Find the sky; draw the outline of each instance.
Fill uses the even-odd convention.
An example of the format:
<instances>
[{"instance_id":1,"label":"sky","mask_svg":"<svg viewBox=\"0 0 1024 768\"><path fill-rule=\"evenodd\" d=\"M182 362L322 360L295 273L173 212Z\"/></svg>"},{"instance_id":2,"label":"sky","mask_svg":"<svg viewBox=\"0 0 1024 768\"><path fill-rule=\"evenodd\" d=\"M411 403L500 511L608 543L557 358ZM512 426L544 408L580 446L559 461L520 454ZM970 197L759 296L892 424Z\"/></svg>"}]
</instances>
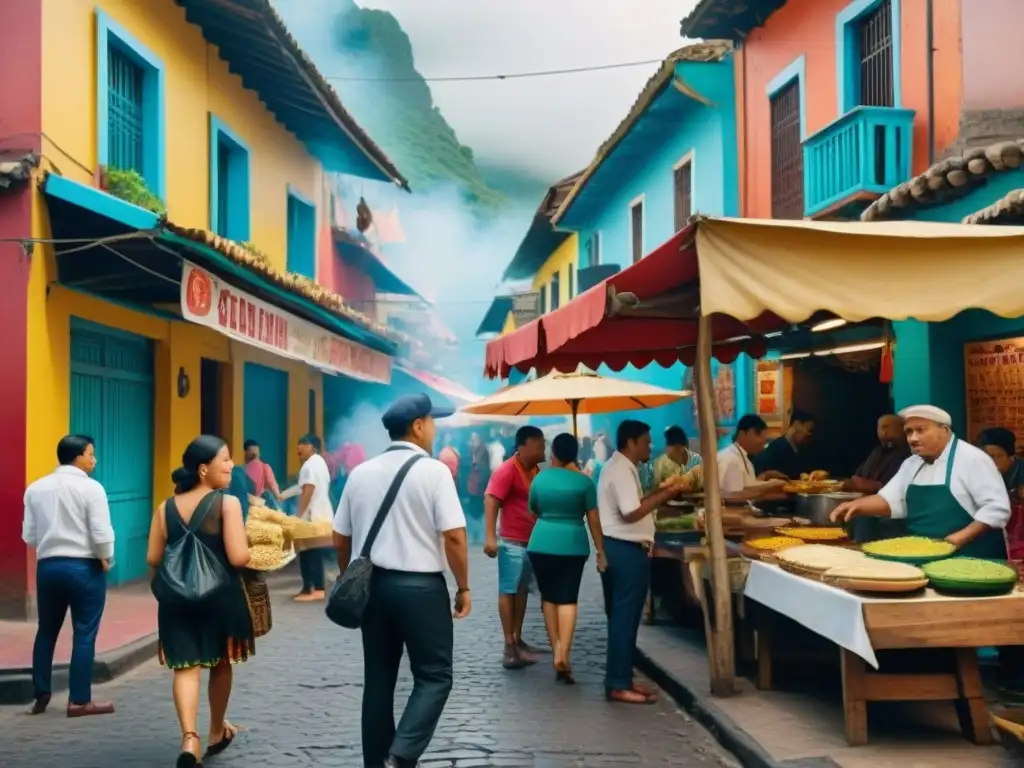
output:
<instances>
[{"instance_id":1,"label":"sky","mask_svg":"<svg viewBox=\"0 0 1024 768\"><path fill-rule=\"evenodd\" d=\"M356 0L362 6L387 10L394 14L412 41L417 68L425 78L515 73L661 59L687 42L679 37L679 22L695 4L693 0L368 0ZM625 115L657 66L653 64L625 69L505 81L430 83L434 99L463 142L486 164L523 170L552 181L583 169ZM330 5L322 0L311 5Z\"/></svg>"}]
</instances>

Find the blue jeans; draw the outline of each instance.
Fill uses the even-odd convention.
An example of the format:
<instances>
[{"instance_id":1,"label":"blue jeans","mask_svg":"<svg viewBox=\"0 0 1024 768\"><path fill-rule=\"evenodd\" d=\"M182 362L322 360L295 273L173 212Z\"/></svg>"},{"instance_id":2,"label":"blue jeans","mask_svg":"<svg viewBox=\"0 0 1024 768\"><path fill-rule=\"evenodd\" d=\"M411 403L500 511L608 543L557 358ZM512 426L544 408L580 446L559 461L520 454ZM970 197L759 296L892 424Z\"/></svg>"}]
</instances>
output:
<instances>
[{"instance_id":1,"label":"blue jeans","mask_svg":"<svg viewBox=\"0 0 1024 768\"><path fill-rule=\"evenodd\" d=\"M33 651L33 681L36 697L52 692L52 671L55 646L69 608L71 612L73 632L73 643L69 674L69 701L77 705L91 702L91 687L96 638L105 603L107 585L105 574L98 559L52 557L37 561L37 590L38 628Z\"/></svg>"},{"instance_id":2,"label":"blue jeans","mask_svg":"<svg viewBox=\"0 0 1024 768\"><path fill-rule=\"evenodd\" d=\"M631 689L633 682L633 662L639 626L648 592L650 577L650 560L644 547L638 543L605 537L605 552L608 565L602 577L608 620L605 686L606 691L622 691Z\"/></svg>"},{"instance_id":3,"label":"blue jeans","mask_svg":"<svg viewBox=\"0 0 1024 768\"><path fill-rule=\"evenodd\" d=\"M302 592L307 593L317 590L324 590L326 579L325 570L329 559L334 557L335 552L334 548L316 548L302 551L298 553L302 583Z\"/></svg>"}]
</instances>

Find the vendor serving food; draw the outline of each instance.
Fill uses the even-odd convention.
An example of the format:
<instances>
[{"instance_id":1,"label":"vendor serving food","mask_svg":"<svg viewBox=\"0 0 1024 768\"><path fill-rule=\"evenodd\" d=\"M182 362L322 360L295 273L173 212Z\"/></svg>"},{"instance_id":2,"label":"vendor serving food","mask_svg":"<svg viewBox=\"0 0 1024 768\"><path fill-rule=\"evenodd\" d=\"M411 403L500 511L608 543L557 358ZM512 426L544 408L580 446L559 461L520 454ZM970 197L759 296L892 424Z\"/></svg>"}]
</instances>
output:
<instances>
[{"instance_id":1,"label":"vendor serving food","mask_svg":"<svg viewBox=\"0 0 1024 768\"><path fill-rule=\"evenodd\" d=\"M904 461L896 475L874 495L866 496L840 505L832 513L832 521L845 521L862 516L905 519L909 535L945 540L957 547L961 555L990 559L1007 559L1003 530L1010 516L1009 498L999 471L983 451L960 439L952 432L950 414L929 404L906 408L898 414L904 419L904 429L912 455Z\"/></svg>"},{"instance_id":2,"label":"vendor serving food","mask_svg":"<svg viewBox=\"0 0 1024 768\"><path fill-rule=\"evenodd\" d=\"M749 414L742 417L738 422L732 443L718 453L719 484L724 498L728 500L750 500L778 495L787 478L780 472L771 470L756 474L751 458L758 455L764 450L767 440L767 423L757 415Z\"/></svg>"}]
</instances>

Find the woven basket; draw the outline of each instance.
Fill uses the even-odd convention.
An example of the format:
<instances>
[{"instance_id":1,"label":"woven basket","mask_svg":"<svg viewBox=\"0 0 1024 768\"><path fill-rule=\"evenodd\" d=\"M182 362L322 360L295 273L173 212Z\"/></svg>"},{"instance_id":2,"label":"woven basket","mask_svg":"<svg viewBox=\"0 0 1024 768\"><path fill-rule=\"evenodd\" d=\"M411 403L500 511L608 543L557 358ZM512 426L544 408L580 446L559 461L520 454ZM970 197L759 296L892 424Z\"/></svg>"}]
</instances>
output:
<instances>
[{"instance_id":1,"label":"woven basket","mask_svg":"<svg viewBox=\"0 0 1024 768\"><path fill-rule=\"evenodd\" d=\"M784 570L795 575L811 579L817 581L821 581L823 575L827 568L817 569L812 569L796 565L781 559L776 561L780 567Z\"/></svg>"},{"instance_id":2,"label":"woven basket","mask_svg":"<svg viewBox=\"0 0 1024 768\"><path fill-rule=\"evenodd\" d=\"M268 634L272 627L272 617L269 590L265 580L247 579L243 581L248 605L252 621L254 637L258 638Z\"/></svg>"}]
</instances>

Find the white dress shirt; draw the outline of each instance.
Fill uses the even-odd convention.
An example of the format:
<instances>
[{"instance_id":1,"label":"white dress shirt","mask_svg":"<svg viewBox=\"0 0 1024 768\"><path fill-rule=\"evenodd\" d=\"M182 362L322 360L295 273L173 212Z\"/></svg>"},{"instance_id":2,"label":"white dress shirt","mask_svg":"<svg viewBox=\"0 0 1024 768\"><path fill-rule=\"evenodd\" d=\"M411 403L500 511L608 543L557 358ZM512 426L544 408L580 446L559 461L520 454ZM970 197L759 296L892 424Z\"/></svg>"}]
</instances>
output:
<instances>
[{"instance_id":1,"label":"white dress shirt","mask_svg":"<svg viewBox=\"0 0 1024 768\"><path fill-rule=\"evenodd\" d=\"M506 453L505 446L499 440L495 440L487 445L490 470L492 473L497 471L505 461L506 457Z\"/></svg>"},{"instance_id":2,"label":"white dress shirt","mask_svg":"<svg viewBox=\"0 0 1024 768\"><path fill-rule=\"evenodd\" d=\"M352 471L345 486L334 521L334 530L340 535L352 537L352 558L359 556L368 533L387 491L402 465L417 451L425 457L416 462L407 475L371 549L370 558L374 565L385 569L426 573L443 572L447 567L443 543L443 532L466 527L466 521L451 472L444 464L413 444L399 441L391 445L409 450L387 451L361 464Z\"/></svg>"},{"instance_id":3,"label":"white dress shirt","mask_svg":"<svg viewBox=\"0 0 1024 768\"><path fill-rule=\"evenodd\" d=\"M110 559L113 555L115 536L111 523L108 501L103 486L82 470L70 465L64 465L30 485L25 491L24 502L23 541L36 550L37 559L60 557Z\"/></svg>"},{"instance_id":4,"label":"white dress shirt","mask_svg":"<svg viewBox=\"0 0 1024 768\"><path fill-rule=\"evenodd\" d=\"M624 516L633 513L640 507L643 495L639 474L636 465L620 452L615 451L601 469L598 482L598 507L602 530L605 536L616 539L638 542L653 543L655 534L655 523L653 515L648 515L637 521L631 523L624 520Z\"/></svg>"},{"instance_id":5,"label":"white dress shirt","mask_svg":"<svg viewBox=\"0 0 1024 768\"><path fill-rule=\"evenodd\" d=\"M747 452L737 443L733 442L718 452L717 457L719 477L719 485L723 494L739 493L748 487L759 484L753 465Z\"/></svg>"},{"instance_id":6,"label":"white dress shirt","mask_svg":"<svg viewBox=\"0 0 1024 768\"><path fill-rule=\"evenodd\" d=\"M308 518L313 521L325 520L330 521L334 516L329 494L330 482L330 472L325 460L319 453L313 453L302 465L299 472L298 485L300 489L306 485L313 485L314 490L306 511Z\"/></svg>"},{"instance_id":7,"label":"white dress shirt","mask_svg":"<svg viewBox=\"0 0 1024 768\"><path fill-rule=\"evenodd\" d=\"M1010 517L1010 503L1003 479L991 458L982 450L962 440L957 440L950 484L952 495L972 518L993 528L1004 529ZM906 492L910 485L925 486L944 485L949 454L953 443L952 438L939 457L930 465L920 457L913 455L905 460L896 474L878 493L889 504L892 519L905 519L907 515Z\"/></svg>"}]
</instances>

